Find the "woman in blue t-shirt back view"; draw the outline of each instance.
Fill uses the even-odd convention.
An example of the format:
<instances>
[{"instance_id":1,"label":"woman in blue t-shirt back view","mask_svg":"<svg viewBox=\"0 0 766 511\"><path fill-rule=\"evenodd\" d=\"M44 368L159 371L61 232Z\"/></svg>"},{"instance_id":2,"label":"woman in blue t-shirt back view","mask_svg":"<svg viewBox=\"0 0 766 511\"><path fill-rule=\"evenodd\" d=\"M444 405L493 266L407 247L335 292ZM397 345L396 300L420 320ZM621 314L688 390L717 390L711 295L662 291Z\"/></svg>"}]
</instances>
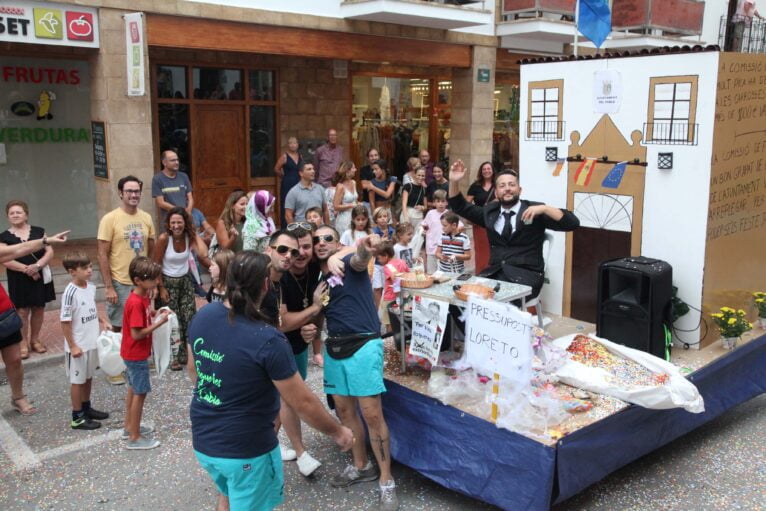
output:
<instances>
[{"instance_id":1,"label":"woman in blue t-shirt back view","mask_svg":"<svg viewBox=\"0 0 766 511\"><path fill-rule=\"evenodd\" d=\"M350 449L353 443L352 433L329 415L319 400L306 386L298 373L290 346L282 333L268 323L259 310L262 299L269 287L269 257L253 251L243 251L235 256L227 269L227 302L209 304L198 311L189 328L189 341L196 368L196 384L190 410L194 451L199 462L208 472L224 498L228 498L231 509L272 509L283 502L283 476L281 455L273 424L279 411L280 394L307 424L333 438L343 451Z\"/></svg>"}]
</instances>

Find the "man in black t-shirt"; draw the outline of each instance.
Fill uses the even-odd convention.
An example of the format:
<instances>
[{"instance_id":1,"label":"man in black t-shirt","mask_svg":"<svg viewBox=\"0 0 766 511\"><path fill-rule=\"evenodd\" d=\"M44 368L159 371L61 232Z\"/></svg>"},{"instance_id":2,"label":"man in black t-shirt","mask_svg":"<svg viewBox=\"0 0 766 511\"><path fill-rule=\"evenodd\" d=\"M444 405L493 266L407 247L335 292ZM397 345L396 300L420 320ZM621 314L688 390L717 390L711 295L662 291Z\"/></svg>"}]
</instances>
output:
<instances>
[{"instance_id":1,"label":"man in black t-shirt","mask_svg":"<svg viewBox=\"0 0 766 511\"><path fill-rule=\"evenodd\" d=\"M271 236L266 254L271 258L270 273L270 288L261 302L261 311L270 319L273 325L283 331L280 312L283 294L280 285L281 276L291 267L293 261L298 255L298 241L293 233L285 230L278 230Z\"/></svg>"},{"instance_id":2,"label":"man in black t-shirt","mask_svg":"<svg viewBox=\"0 0 766 511\"><path fill-rule=\"evenodd\" d=\"M308 344L317 337L317 327L315 320L322 307L321 301L326 284L320 281L321 272L317 263L312 262L313 256L312 231L304 227L302 222L288 225L289 232L296 237L299 255L293 259L289 270L282 274L280 281L283 300L281 306L282 328L291 346L298 370L305 381L308 364ZM283 400L279 418L292 445L292 449L283 449L283 456L286 460L297 459L299 471L305 476L311 475L322 464L306 451L303 443L300 419L293 409Z\"/></svg>"}]
</instances>

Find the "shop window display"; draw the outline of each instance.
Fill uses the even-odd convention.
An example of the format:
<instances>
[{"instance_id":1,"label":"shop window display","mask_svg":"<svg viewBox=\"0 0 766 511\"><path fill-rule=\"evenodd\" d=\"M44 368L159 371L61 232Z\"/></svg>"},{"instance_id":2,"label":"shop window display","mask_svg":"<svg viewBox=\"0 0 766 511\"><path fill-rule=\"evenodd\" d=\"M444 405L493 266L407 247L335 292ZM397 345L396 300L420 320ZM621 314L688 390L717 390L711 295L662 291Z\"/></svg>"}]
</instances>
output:
<instances>
[{"instance_id":1,"label":"shop window display","mask_svg":"<svg viewBox=\"0 0 766 511\"><path fill-rule=\"evenodd\" d=\"M352 158L358 162L364 161L364 156L370 148L377 148L381 157L389 162L392 175L401 178L406 171L406 162L409 157L416 156L421 149L428 149L430 97L430 83L429 79L355 76L353 80L353 109Z\"/></svg>"}]
</instances>

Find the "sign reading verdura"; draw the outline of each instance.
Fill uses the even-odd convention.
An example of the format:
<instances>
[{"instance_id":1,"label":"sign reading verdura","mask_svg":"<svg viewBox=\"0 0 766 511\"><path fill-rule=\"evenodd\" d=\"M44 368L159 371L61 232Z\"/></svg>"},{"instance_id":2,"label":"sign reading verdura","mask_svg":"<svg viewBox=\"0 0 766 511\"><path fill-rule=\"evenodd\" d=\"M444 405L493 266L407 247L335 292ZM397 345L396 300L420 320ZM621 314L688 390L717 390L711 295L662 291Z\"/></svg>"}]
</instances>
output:
<instances>
[{"instance_id":1,"label":"sign reading verdura","mask_svg":"<svg viewBox=\"0 0 766 511\"><path fill-rule=\"evenodd\" d=\"M530 314L519 310L511 305L470 296L466 310L466 332L465 345L467 360L476 370L499 374L512 382L523 384L528 384L531 376L531 362L532 358L531 339L533 330Z\"/></svg>"},{"instance_id":2,"label":"sign reading verdura","mask_svg":"<svg viewBox=\"0 0 766 511\"><path fill-rule=\"evenodd\" d=\"M99 37L98 14L95 8L54 3L21 0L15 1L3 1L0 5L0 41L19 43L99 48Z\"/></svg>"}]
</instances>

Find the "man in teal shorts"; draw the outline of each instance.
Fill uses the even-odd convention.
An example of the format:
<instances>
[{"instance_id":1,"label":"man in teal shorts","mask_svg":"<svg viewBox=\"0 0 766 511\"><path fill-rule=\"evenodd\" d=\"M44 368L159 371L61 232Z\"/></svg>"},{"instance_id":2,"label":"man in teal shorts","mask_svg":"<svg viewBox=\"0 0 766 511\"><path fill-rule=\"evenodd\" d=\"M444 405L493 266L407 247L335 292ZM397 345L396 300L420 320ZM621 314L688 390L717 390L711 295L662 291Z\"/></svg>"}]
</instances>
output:
<instances>
[{"instance_id":1,"label":"man in teal shorts","mask_svg":"<svg viewBox=\"0 0 766 511\"><path fill-rule=\"evenodd\" d=\"M375 254L381 238L373 234L360 241L355 252L344 257L345 273L342 277L329 274L328 260L340 247L338 233L331 226L321 226L314 233L314 252L327 283L329 300L324 309L328 335L325 353L324 380L324 391L334 396L337 412L342 424L353 431L356 441L352 449L353 462L331 480L333 487L346 487L353 484L378 479L378 474L367 455L364 429L357 408L361 411L368 428L373 452L379 467L380 510L391 511L398 509L398 501L390 468L389 430L383 416L381 395L385 390L383 379L383 342L380 336L380 324L374 303L371 283L367 271L369 261Z\"/></svg>"}]
</instances>

